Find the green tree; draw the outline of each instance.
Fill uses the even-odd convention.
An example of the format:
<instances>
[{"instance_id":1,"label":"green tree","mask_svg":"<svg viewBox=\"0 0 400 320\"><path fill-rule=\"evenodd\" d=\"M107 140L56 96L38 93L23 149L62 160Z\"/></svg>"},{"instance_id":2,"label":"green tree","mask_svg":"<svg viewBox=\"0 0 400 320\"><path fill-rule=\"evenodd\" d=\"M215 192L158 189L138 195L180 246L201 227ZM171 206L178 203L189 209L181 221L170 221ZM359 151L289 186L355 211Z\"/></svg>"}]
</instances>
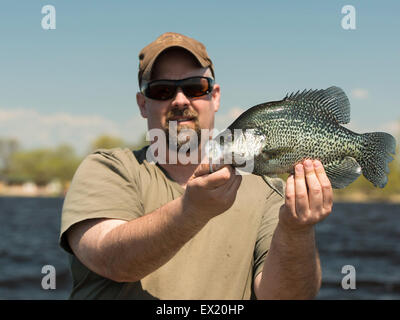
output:
<instances>
[{"instance_id":1,"label":"green tree","mask_svg":"<svg viewBox=\"0 0 400 320\"><path fill-rule=\"evenodd\" d=\"M60 182L64 184L71 180L82 159L76 155L74 150L71 146L67 145L60 145L52 152L51 159L48 164L49 166L48 168L50 172L52 179L56 179L60 181Z\"/></svg>"},{"instance_id":2,"label":"green tree","mask_svg":"<svg viewBox=\"0 0 400 320\"><path fill-rule=\"evenodd\" d=\"M77 157L73 148L67 145L62 145L54 149L37 149L26 151L21 151L14 153L11 159L10 169L7 176L7 180L10 182L23 182L30 181L34 182L38 185L45 185L54 180L58 180L64 185L66 182L71 180L81 160L79 157Z\"/></svg>"},{"instance_id":3,"label":"green tree","mask_svg":"<svg viewBox=\"0 0 400 320\"><path fill-rule=\"evenodd\" d=\"M120 147L125 147L126 144L125 144L124 140L118 137L116 137L108 135L101 135L92 142L90 147L92 152L93 151L97 149L108 149Z\"/></svg>"},{"instance_id":4,"label":"green tree","mask_svg":"<svg viewBox=\"0 0 400 320\"><path fill-rule=\"evenodd\" d=\"M17 140L12 138L0 138L0 180L8 173L10 165L12 155L19 150L19 144Z\"/></svg>"},{"instance_id":5,"label":"green tree","mask_svg":"<svg viewBox=\"0 0 400 320\"><path fill-rule=\"evenodd\" d=\"M140 149L149 144L149 141L146 140L146 133L143 133L138 140L134 143L128 145L127 147L132 150L136 150Z\"/></svg>"},{"instance_id":6,"label":"green tree","mask_svg":"<svg viewBox=\"0 0 400 320\"><path fill-rule=\"evenodd\" d=\"M137 141L133 143L128 143L126 142L122 139L118 137L107 135L102 135L98 137L91 143L90 147L90 151L92 152L97 149L102 149L123 148L127 148L132 150L136 150L141 148L148 144L148 141L146 141L146 135L144 132Z\"/></svg>"}]
</instances>

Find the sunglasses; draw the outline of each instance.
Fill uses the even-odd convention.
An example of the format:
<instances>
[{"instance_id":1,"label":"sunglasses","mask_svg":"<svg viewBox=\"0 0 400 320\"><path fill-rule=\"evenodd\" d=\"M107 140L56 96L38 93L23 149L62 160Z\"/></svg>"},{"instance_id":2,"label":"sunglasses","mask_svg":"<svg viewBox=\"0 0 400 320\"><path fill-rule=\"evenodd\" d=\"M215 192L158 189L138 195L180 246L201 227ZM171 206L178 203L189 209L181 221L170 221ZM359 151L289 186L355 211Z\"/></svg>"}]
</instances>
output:
<instances>
[{"instance_id":1,"label":"sunglasses","mask_svg":"<svg viewBox=\"0 0 400 320\"><path fill-rule=\"evenodd\" d=\"M148 83L142 85L141 92L148 98L156 100L167 100L173 98L176 94L177 88L181 88L186 97L190 98L199 97L207 94L213 91L214 81L212 78L198 76L194 77L187 78L180 80L155 80Z\"/></svg>"}]
</instances>

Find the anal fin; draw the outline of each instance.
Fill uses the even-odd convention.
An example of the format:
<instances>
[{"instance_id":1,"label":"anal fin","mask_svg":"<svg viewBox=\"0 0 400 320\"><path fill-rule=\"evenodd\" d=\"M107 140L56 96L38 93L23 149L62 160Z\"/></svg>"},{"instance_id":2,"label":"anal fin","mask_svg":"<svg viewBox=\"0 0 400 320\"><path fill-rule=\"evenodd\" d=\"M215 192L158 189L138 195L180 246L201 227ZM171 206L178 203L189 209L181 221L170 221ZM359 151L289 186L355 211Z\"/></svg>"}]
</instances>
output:
<instances>
[{"instance_id":1,"label":"anal fin","mask_svg":"<svg viewBox=\"0 0 400 320\"><path fill-rule=\"evenodd\" d=\"M324 166L326 173L331 182L332 188L339 189L343 188L347 186L358 178L362 173L361 167L355 159L351 157L346 156L343 160L329 164L325 165Z\"/></svg>"}]
</instances>

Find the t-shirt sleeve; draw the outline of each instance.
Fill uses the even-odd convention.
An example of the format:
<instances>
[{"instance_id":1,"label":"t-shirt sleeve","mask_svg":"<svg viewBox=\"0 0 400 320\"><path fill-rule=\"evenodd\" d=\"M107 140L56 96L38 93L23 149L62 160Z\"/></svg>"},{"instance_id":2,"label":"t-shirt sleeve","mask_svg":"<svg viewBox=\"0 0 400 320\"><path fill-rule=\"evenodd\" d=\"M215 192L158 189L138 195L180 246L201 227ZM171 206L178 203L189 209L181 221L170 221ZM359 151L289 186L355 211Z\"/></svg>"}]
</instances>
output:
<instances>
[{"instance_id":1,"label":"t-shirt sleeve","mask_svg":"<svg viewBox=\"0 0 400 320\"><path fill-rule=\"evenodd\" d=\"M139 165L131 151L119 149L113 149L109 150L101 149L86 157L78 168L74 176L64 201L61 220L60 245L66 252L73 253L65 236L66 231L73 225L84 220L96 218L107 218L127 220L128 221L139 217L143 215L143 205L138 188L136 173Z\"/></svg>"},{"instance_id":2,"label":"t-shirt sleeve","mask_svg":"<svg viewBox=\"0 0 400 320\"><path fill-rule=\"evenodd\" d=\"M262 271L267 252L269 250L273 234L277 225L279 218L279 210L282 204L284 204L284 199L277 192L273 191L269 196L266 201L266 209L263 216L258 233L254 254L254 258L253 279Z\"/></svg>"}]
</instances>

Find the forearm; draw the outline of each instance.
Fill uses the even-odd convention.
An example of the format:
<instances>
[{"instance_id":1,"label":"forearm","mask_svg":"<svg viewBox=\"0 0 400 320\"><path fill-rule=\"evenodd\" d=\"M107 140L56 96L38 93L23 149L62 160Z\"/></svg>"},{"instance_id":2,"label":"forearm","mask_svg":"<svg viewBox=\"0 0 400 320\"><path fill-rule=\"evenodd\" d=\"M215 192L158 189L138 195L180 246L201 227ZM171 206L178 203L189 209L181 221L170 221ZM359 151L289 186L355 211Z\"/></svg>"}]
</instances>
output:
<instances>
[{"instance_id":1,"label":"forearm","mask_svg":"<svg viewBox=\"0 0 400 320\"><path fill-rule=\"evenodd\" d=\"M184 244L194 236L207 222L199 219L183 209L183 202L181 197L148 214L121 225L108 232L99 245L99 252L102 257L102 267L107 273L107 277L120 282L125 281L129 282L138 281L170 260Z\"/></svg>"},{"instance_id":2,"label":"forearm","mask_svg":"<svg viewBox=\"0 0 400 320\"><path fill-rule=\"evenodd\" d=\"M272 239L271 245L266 258L263 269L258 299L311 299L315 297L319 290L321 282L321 268L318 253L315 242L314 228L310 226L309 230L294 234L285 230L285 229L279 222Z\"/></svg>"},{"instance_id":3,"label":"forearm","mask_svg":"<svg viewBox=\"0 0 400 320\"><path fill-rule=\"evenodd\" d=\"M90 219L76 224L68 230L68 240L72 250L78 259L92 271L102 276L118 282L133 282L138 281L168 262L195 234L205 226L210 219L224 212L232 206L241 180L241 176L235 175L232 167L224 167L209 175L209 164L199 166L187 183L184 195L166 204L160 208L141 217L128 222L116 219Z\"/></svg>"}]
</instances>

